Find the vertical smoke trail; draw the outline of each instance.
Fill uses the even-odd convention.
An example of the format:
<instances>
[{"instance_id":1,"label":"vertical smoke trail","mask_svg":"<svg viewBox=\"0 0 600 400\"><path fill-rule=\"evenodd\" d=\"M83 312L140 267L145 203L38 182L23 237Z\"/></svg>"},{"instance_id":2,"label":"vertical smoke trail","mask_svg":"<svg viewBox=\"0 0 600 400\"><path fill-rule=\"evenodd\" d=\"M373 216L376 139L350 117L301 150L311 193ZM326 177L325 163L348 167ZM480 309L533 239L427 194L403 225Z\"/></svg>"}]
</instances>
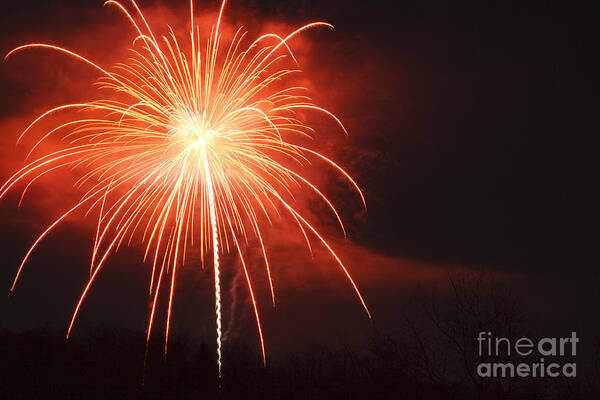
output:
<instances>
[{"instance_id":1,"label":"vertical smoke trail","mask_svg":"<svg viewBox=\"0 0 600 400\"><path fill-rule=\"evenodd\" d=\"M215 300L216 322L217 344L217 354L218 376L221 379L222 359L222 353L221 349L222 345L221 312L221 297L220 278L219 255L218 235L217 230L216 215L214 193L211 176L209 170L208 161L206 156L206 152L204 152L204 163L207 188L208 188L209 203L210 217L212 230L215 284Z\"/></svg>"}]
</instances>

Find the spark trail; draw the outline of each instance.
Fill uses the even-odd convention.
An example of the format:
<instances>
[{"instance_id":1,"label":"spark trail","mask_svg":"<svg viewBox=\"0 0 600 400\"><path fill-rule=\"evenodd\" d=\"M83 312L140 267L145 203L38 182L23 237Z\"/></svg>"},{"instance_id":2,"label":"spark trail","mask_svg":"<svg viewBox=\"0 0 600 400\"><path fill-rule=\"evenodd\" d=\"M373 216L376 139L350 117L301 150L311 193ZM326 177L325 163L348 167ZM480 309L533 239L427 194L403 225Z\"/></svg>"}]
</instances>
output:
<instances>
[{"instance_id":1,"label":"spark trail","mask_svg":"<svg viewBox=\"0 0 600 400\"><path fill-rule=\"evenodd\" d=\"M212 232L213 255L214 271L215 293L216 330L217 340L217 358L218 376L221 377L222 361L222 329L221 300L220 270L219 259L219 245L216 218L214 192L206 153L204 151L203 155L206 180L207 184L209 203L210 216Z\"/></svg>"}]
</instances>

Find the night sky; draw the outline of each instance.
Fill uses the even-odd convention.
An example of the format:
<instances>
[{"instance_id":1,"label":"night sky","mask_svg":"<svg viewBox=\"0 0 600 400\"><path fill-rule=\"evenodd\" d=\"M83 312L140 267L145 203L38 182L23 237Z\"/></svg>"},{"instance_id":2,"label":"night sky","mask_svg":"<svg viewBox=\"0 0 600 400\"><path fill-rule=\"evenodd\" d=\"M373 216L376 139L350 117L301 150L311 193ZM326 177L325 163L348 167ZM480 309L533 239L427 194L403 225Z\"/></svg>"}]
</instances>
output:
<instances>
[{"instance_id":1,"label":"night sky","mask_svg":"<svg viewBox=\"0 0 600 400\"><path fill-rule=\"evenodd\" d=\"M597 134L597 69L587 58L597 50L598 24L593 11L574 5L550 6L545 2L459 2L435 0L403 2L299 1L230 1L224 23L231 25L245 24L252 36L269 29L283 33L298 25L317 19L333 23L335 31L311 31L297 41L299 60L317 103L333 111L345 124L350 134L347 138L325 119L314 120L321 133L313 144L349 170L366 194L368 211L361 211L360 200L334 174L311 172L340 208L350 236L345 241L315 201L300 200L345 259L373 312L375 326L392 326L409 293L417 287L432 287L452 270L482 268L497 274L519 294L523 308L538 316L541 332L595 334L599 324L595 305L600 299L597 247L597 148L590 143ZM298 233L291 234L283 222L268 233L279 305L275 311L269 307L268 289L259 266L255 269L268 353L285 350L302 341L328 340L350 330L359 338L372 328L341 273L321 249L310 258ZM41 245L29 262L13 296L0 300L0 328L17 331L45 326L64 330L87 276L94 232L94 216L68 219ZM93 99L96 73L60 55L36 50L11 57L0 66L0 178L4 180L21 167L27 149L13 144L23 128L45 109L67 102ZM0 54L30 41L56 43L80 52L107 66L116 63L133 34L123 17L98 1L20 1L2 5L0 32ZM0 202L1 238L0 289L8 290L20 261L37 234L77 195L68 173L43 179L34 187L18 210L18 189ZM134 246L116 253L91 292L81 312L80 324L112 324L143 331L148 316L147 291L150 264L142 264L140 250ZM188 263L183 270L175 300L174 330L213 339L212 273ZM252 314L235 257L225 257L226 327L229 337L249 337L256 344ZM162 21L187 20L187 1L139 1L152 25L162 30ZM198 14L212 18L219 5L211 1L198 5Z\"/></svg>"}]
</instances>

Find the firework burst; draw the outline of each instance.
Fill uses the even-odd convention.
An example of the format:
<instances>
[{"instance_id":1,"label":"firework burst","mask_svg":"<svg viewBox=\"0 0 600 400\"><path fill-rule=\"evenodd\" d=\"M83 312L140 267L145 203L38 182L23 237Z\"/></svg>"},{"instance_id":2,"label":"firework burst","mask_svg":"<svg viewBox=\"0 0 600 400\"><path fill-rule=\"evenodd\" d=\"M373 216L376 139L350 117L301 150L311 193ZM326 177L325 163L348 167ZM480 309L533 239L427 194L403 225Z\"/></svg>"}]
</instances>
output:
<instances>
[{"instance_id":1,"label":"firework burst","mask_svg":"<svg viewBox=\"0 0 600 400\"><path fill-rule=\"evenodd\" d=\"M284 37L267 33L248 43L244 30L238 29L229 43L222 43L222 18L225 0L221 5L217 20L207 40L200 41L200 28L194 25L194 2L190 0L190 31L184 50L171 29L166 36L156 37L135 1L126 5L110 0L104 4L119 8L137 33L126 61L108 69L76 53L56 45L35 43L14 48L7 56L25 49L46 48L66 54L101 72L98 84L103 93L111 93L110 97L90 102L62 105L43 113L24 130L19 140L41 121L60 111L85 111L92 116L81 119L81 113L72 113L74 118L56 125L34 144L29 155L44 141L54 136L62 139L62 148L46 153L25 165L0 187L0 199L21 181L27 182L23 195L32 183L45 174L63 168L76 168L84 172L74 186L82 188L83 195L35 240L19 267L11 289L13 291L24 266L34 249L60 222L79 209L99 213L90 265L90 277L76 305L67 332L69 336L86 295L111 253L137 236L144 245L144 260L151 260L152 268L149 289L152 303L147 330L147 344L150 338L159 292L167 290L169 299L166 326L165 353L167 347L177 272L184 263L190 246L199 248L202 262L212 252L214 275L218 370L221 375L221 315L220 252L235 251L240 258L254 312L264 362L265 349L258 309L241 245L251 237L259 240L274 305L275 297L266 247L260 229L275 216L288 215L309 244L312 236L326 248L344 273L370 318L368 309L355 283L343 263L322 235L292 204L294 187L303 186L323 200L344 229L339 216L331 201L301 173L313 159L326 163L346 178L365 202L361 191L349 174L326 156L294 142L297 137L313 137L314 131L298 118L297 110L310 110L327 114L346 132L341 122L330 112L314 104L303 87L285 84L291 74L297 73L296 60L288 44L291 38L308 29L333 26L321 21L302 26Z\"/></svg>"}]
</instances>

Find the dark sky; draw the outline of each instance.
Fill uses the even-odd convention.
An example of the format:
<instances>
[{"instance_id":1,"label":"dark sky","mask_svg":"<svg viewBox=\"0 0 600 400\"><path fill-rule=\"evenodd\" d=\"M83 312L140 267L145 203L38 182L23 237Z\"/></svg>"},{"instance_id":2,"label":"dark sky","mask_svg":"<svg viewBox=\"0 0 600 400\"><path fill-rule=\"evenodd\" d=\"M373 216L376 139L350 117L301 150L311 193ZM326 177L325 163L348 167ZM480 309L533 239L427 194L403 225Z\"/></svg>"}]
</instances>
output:
<instances>
[{"instance_id":1,"label":"dark sky","mask_svg":"<svg viewBox=\"0 0 600 400\"><path fill-rule=\"evenodd\" d=\"M366 2L336 1L232 1L226 14L229 22L259 29L265 23L295 26L318 18L335 24L335 32L308 33L301 63L313 87L321 88L314 99L332 109L346 124L351 136L324 135L329 138L315 145L335 155L365 189L369 212L359 213L360 203L348 195L348 187L330 185L350 230L349 240L339 244L342 254L348 256L366 296L385 323L392 321L408 286L444 278L444 272L457 266L490 269L520 282L516 287L553 327L567 331L597 326L596 316L580 310L580 305L597 303L600 290L597 269L598 222L596 218L597 151L590 141L597 133L596 66L589 61L598 35L597 11L574 5L550 6L545 2L480 2L428 1ZM84 281L92 238L90 227L71 220L38 250L12 299L2 302L0 326L8 329L65 324ZM71 66L60 57L38 52L9 59L0 68L0 124L2 128L2 179L20 167L23 151L10 146L28 121L49 106L85 97L94 74ZM35 41L63 43L99 60L115 60L111 38L128 28L115 11L102 8L101 1L19 1L3 6L0 45L3 54L20 43ZM267 340L294 314L307 323L297 334L310 336L314 326L331 333L349 326L367 329L359 307L333 265L310 259L299 245L289 251L280 241L275 245L274 259L301 272L293 274L280 267L282 306L279 314L266 310ZM82 315L91 322L124 323L142 330L147 316L144 288L148 273L135 249L122 251L111 264L90 297ZM3 225L0 245L4 254L0 276L0 288L7 288L26 247L49 219L69 184L60 180L35 190L21 210L16 211L16 197L4 199L0 207ZM205 272L181 284L178 326L182 329L210 329L210 275ZM186 1L140 2L157 17L166 7L185 19ZM252 315L236 305L236 291L231 291L230 307L242 320ZM198 6L214 12L218 5L209 1ZM322 310L317 317L305 310ZM333 325L329 312L337 315Z\"/></svg>"}]
</instances>

